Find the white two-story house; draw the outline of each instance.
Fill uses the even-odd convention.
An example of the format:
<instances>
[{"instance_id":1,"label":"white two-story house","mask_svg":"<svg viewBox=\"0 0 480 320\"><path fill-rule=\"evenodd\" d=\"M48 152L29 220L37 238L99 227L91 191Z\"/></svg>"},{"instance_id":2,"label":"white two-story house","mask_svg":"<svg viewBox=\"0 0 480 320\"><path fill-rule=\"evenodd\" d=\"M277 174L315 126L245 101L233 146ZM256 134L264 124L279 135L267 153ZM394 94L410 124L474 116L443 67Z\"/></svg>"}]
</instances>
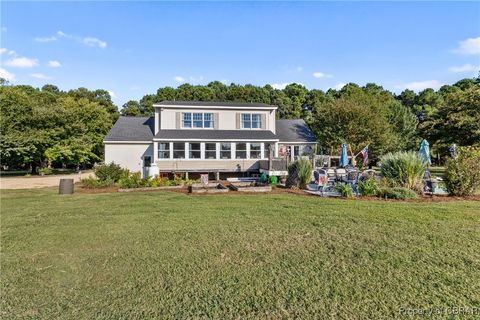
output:
<instances>
[{"instance_id":1,"label":"white two-story house","mask_svg":"<svg viewBox=\"0 0 480 320\"><path fill-rule=\"evenodd\" d=\"M164 101L154 105L155 117L120 117L104 139L106 163L114 162L132 171L140 171L144 177L164 173L209 173L226 176L236 173L251 173L265 171L270 174L281 175L286 173L284 167L273 168L271 159L285 159L292 160L298 156L312 153L316 144L315 137L303 120L276 120L276 106L259 103L223 102L196 102Z\"/></svg>"}]
</instances>

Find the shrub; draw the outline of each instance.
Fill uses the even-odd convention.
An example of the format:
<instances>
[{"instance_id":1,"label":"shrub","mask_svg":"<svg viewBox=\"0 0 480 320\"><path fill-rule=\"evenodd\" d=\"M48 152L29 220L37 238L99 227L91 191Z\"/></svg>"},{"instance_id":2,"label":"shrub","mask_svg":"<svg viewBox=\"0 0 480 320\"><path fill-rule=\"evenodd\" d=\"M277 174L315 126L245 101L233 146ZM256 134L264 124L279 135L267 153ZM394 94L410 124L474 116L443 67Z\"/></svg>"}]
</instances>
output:
<instances>
[{"instance_id":1,"label":"shrub","mask_svg":"<svg viewBox=\"0 0 480 320\"><path fill-rule=\"evenodd\" d=\"M128 176L128 170L126 169L121 168L120 165L116 164L113 162L109 163L111 164L102 164L95 166L94 171L97 178L102 181L111 180L115 181L113 182L118 182L119 180Z\"/></svg>"},{"instance_id":2,"label":"shrub","mask_svg":"<svg viewBox=\"0 0 480 320\"><path fill-rule=\"evenodd\" d=\"M447 161L445 176L445 183L449 193L452 195L461 196L472 195L480 188L480 148L476 147L461 147L458 152L458 156Z\"/></svg>"},{"instance_id":3,"label":"shrub","mask_svg":"<svg viewBox=\"0 0 480 320\"><path fill-rule=\"evenodd\" d=\"M88 177L80 180L80 181L83 186L84 187L88 189L101 188L109 187L113 185L114 185L114 181L110 179L104 180L100 180L92 177Z\"/></svg>"},{"instance_id":4,"label":"shrub","mask_svg":"<svg viewBox=\"0 0 480 320\"><path fill-rule=\"evenodd\" d=\"M353 197L353 190L351 185L349 184L337 184L335 187L336 190L340 193L342 197L348 198Z\"/></svg>"},{"instance_id":5,"label":"shrub","mask_svg":"<svg viewBox=\"0 0 480 320\"><path fill-rule=\"evenodd\" d=\"M422 189L422 181L425 171L426 165L416 151L410 151L408 152L402 152L390 153L382 157L381 160L382 165L380 171L381 175L385 178L390 187L401 187L421 191Z\"/></svg>"},{"instance_id":6,"label":"shrub","mask_svg":"<svg viewBox=\"0 0 480 320\"><path fill-rule=\"evenodd\" d=\"M169 179L166 177L157 176L152 179L152 187L158 187L165 186L169 186Z\"/></svg>"},{"instance_id":7,"label":"shrub","mask_svg":"<svg viewBox=\"0 0 480 320\"><path fill-rule=\"evenodd\" d=\"M121 178L118 182L120 188L125 188L123 189L132 188L138 188L143 186L145 182L142 181L140 172L136 172L132 173L127 176Z\"/></svg>"},{"instance_id":8,"label":"shrub","mask_svg":"<svg viewBox=\"0 0 480 320\"><path fill-rule=\"evenodd\" d=\"M375 196L380 192L380 188L375 178L370 178L365 180L358 183L358 189L359 193L363 196Z\"/></svg>"},{"instance_id":9,"label":"shrub","mask_svg":"<svg viewBox=\"0 0 480 320\"><path fill-rule=\"evenodd\" d=\"M418 197L417 193L410 189L401 187L395 187L391 188L387 188L382 190L379 194L382 197L390 199L397 199L402 200L411 199L415 199Z\"/></svg>"},{"instance_id":10,"label":"shrub","mask_svg":"<svg viewBox=\"0 0 480 320\"><path fill-rule=\"evenodd\" d=\"M53 173L53 172L52 168L48 167L44 167L46 168L42 168L38 169L38 171L39 175L43 176L45 175L49 175Z\"/></svg>"},{"instance_id":11,"label":"shrub","mask_svg":"<svg viewBox=\"0 0 480 320\"><path fill-rule=\"evenodd\" d=\"M290 185L296 185L298 182L298 186L302 189L305 189L307 184L311 181L312 170L312 166L309 160L304 158L300 158L291 164L288 169L289 174L289 178L295 180L299 179ZM287 185L289 184L287 178Z\"/></svg>"}]
</instances>

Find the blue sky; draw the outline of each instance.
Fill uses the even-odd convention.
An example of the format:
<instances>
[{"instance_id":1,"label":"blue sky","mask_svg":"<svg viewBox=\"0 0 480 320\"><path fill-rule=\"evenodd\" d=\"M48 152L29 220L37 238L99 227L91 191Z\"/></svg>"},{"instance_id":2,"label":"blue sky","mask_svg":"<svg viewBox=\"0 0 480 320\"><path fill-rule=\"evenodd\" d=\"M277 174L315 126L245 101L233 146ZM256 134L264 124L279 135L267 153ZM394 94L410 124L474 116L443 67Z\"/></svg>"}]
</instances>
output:
<instances>
[{"instance_id":1,"label":"blue sky","mask_svg":"<svg viewBox=\"0 0 480 320\"><path fill-rule=\"evenodd\" d=\"M416 90L450 84L462 78L475 76L480 68L480 2L213 2L100 2L9 2L1 1L1 63L0 76L10 79L12 83L40 86L46 83L57 84L62 90L83 86L91 89L102 88L111 91L114 100L119 106L130 99L138 99L162 86L177 86L182 83L203 84L216 80L229 83L264 85L268 83L280 88L291 82L303 83L307 88L325 89L339 87L348 82L362 84L374 82L398 93L408 87Z\"/></svg>"}]
</instances>

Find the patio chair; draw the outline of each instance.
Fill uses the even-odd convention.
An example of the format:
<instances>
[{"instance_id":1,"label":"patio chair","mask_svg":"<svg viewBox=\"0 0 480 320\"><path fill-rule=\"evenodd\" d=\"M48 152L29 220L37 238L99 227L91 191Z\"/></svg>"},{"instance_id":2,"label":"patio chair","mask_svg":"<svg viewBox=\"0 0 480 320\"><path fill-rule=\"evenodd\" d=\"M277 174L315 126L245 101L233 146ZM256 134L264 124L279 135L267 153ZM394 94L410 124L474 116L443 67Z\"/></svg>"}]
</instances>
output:
<instances>
[{"instance_id":1,"label":"patio chair","mask_svg":"<svg viewBox=\"0 0 480 320\"><path fill-rule=\"evenodd\" d=\"M333 186L335 185L336 181L336 173L334 168L325 168L322 170L325 170L327 174L328 185Z\"/></svg>"},{"instance_id":2,"label":"patio chair","mask_svg":"<svg viewBox=\"0 0 480 320\"><path fill-rule=\"evenodd\" d=\"M314 172L314 176L315 182L317 185L317 191L320 191L322 195L328 185L328 176L326 171L322 169L315 171Z\"/></svg>"},{"instance_id":3,"label":"patio chair","mask_svg":"<svg viewBox=\"0 0 480 320\"><path fill-rule=\"evenodd\" d=\"M335 169L336 180L342 182L347 175L347 173L346 169L342 168L339 168Z\"/></svg>"},{"instance_id":4,"label":"patio chair","mask_svg":"<svg viewBox=\"0 0 480 320\"><path fill-rule=\"evenodd\" d=\"M438 182L436 178L432 176L429 170L426 170L423 178L424 192L431 193L433 196L433 194L438 187Z\"/></svg>"},{"instance_id":5,"label":"patio chair","mask_svg":"<svg viewBox=\"0 0 480 320\"><path fill-rule=\"evenodd\" d=\"M348 171L346 176L344 180L346 183L355 184L358 182L359 174L360 173L356 170L350 170L352 171Z\"/></svg>"},{"instance_id":6,"label":"patio chair","mask_svg":"<svg viewBox=\"0 0 480 320\"><path fill-rule=\"evenodd\" d=\"M367 180L367 179L371 178L375 178L376 176L376 174L374 170L372 169L367 169L369 170L365 170L360 174L359 179L361 181Z\"/></svg>"}]
</instances>

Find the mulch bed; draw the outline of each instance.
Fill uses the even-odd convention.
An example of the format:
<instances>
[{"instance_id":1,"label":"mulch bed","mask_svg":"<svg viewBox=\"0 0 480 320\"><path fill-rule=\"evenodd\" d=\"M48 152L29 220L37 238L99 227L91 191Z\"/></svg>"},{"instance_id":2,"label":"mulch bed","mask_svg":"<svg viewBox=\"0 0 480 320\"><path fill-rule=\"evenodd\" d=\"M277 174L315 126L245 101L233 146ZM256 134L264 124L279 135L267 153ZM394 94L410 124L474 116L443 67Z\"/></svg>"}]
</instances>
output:
<instances>
[{"instance_id":1,"label":"mulch bed","mask_svg":"<svg viewBox=\"0 0 480 320\"><path fill-rule=\"evenodd\" d=\"M339 199L343 199L347 201L378 201L401 202L424 202L428 203L435 202L470 201L480 201L480 194L472 196L459 197L444 195L436 195L432 196L428 195L423 196L416 199L403 200L391 199L386 199L375 197L365 197L343 198L336 198ZM262 194L266 195L277 194L292 194L302 196L316 196L318 195L311 194L299 189L291 189L279 187L275 187L269 192L241 192L242 195L254 195L258 196ZM75 184L75 193L86 194L113 193L118 192L119 188L118 187L98 188L85 188L78 184ZM141 192L172 192L188 194L187 186L186 188L166 189L161 190L155 189L148 190L148 188L144 188ZM215 195L215 193L193 193L192 196L208 196ZM238 192L224 192L223 196L236 195L241 194Z\"/></svg>"}]
</instances>

